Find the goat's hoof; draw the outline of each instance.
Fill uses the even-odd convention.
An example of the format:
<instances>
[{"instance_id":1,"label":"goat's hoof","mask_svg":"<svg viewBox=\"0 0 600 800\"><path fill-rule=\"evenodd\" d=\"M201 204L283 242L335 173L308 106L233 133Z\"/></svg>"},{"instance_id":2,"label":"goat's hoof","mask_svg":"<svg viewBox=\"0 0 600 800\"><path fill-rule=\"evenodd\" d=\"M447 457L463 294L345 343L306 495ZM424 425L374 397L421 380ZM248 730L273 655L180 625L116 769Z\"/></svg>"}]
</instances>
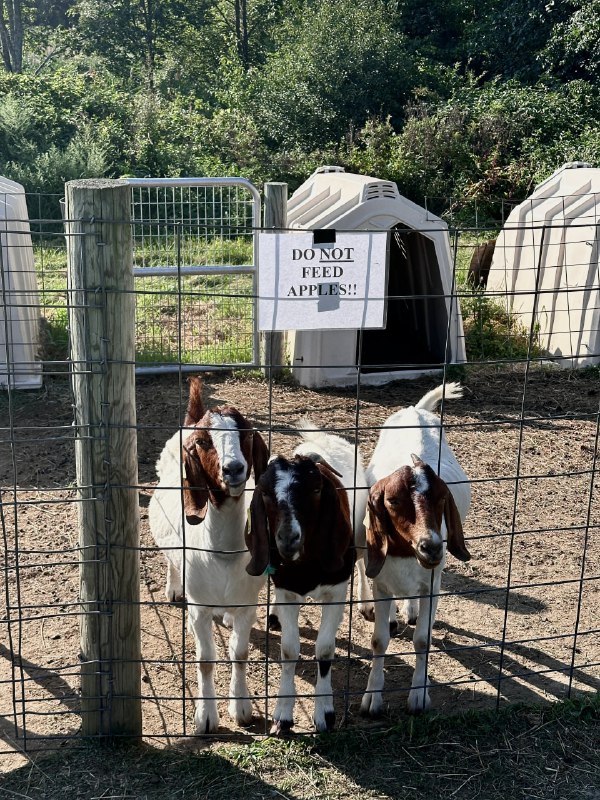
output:
<instances>
[{"instance_id":1,"label":"goat's hoof","mask_svg":"<svg viewBox=\"0 0 600 800\"><path fill-rule=\"evenodd\" d=\"M230 717L235 720L240 727L247 727L251 725L253 721L252 705L248 698L244 700L237 700L231 702L228 709Z\"/></svg>"},{"instance_id":2,"label":"goat's hoof","mask_svg":"<svg viewBox=\"0 0 600 800\"><path fill-rule=\"evenodd\" d=\"M375 699L372 694L364 694L361 704L360 711L361 716L366 717L370 717L375 719L380 718L383 714L383 704Z\"/></svg>"},{"instance_id":3,"label":"goat's hoof","mask_svg":"<svg viewBox=\"0 0 600 800\"><path fill-rule=\"evenodd\" d=\"M398 622L396 621L390 621L389 624L389 631L390 637L394 637L398 632L399 628Z\"/></svg>"},{"instance_id":4,"label":"goat's hoof","mask_svg":"<svg viewBox=\"0 0 600 800\"><path fill-rule=\"evenodd\" d=\"M317 711L315 708L315 714L313 717L313 723L317 732L320 733L325 733L332 732L335 727L335 711L331 709L324 711Z\"/></svg>"},{"instance_id":5,"label":"goat's hoof","mask_svg":"<svg viewBox=\"0 0 600 800\"><path fill-rule=\"evenodd\" d=\"M205 735L217 733L219 726L219 719L218 714L214 714L209 711L200 711L195 714L195 725L196 735L200 736Z\"/></svg>"},{"instance_id":6,"label":"goat's hoof","mask_svg":"<svg viewBox=\"0 0 600 800\"><path fill-rule=\"evenodd\" d=\"M274 631L281 631L281 624L279 618L276 614L269 614L267 620L267 626L269 630Z\"/></svg>"},{"instance_id":7,"label":"goat's hoof","mask_svg":"<svg viewBox=\"0 0 600 800\"><path fill-rule=\"evenodd\" d=\"M412 715L418 715L427 712L431 706L431 702L428 691L424 697L422 690L418 690L413 693L413 691L410 692L408 697L407 706L408 712Z\"/></svg>"},{"instance_id":8,"label":"goat's hoof","mask_svg":"<svg viewBox=\"0 0 600 800\"><path fill-rule=\"evenodd\" d=\"M171 591L166 593L167 600L168 602L177 606L184 606L186 601L185 594L183 591Z\"/></svg>"},{"instance_id":9,"label":"goat's hoof","mask_svg":"<svg viewBox=\"0 0 600 800\"><path fill-rule=\"evenodd\" d=\"M407 620L407 624L411 625L412 626L416 625L417 620L417 616L413 616L415 617L409 617Z\"/></svg>"},{"instance_id":10,"label":"goat's hoof","mask_svg":"<svg viewBox=\"0 0 600 800\"><path fill-rule=\"evenodd\" d=\"M292 732L291 730L294 724L292 720L275 720L272 725L270 731L270 735L280 737L289 736Z\"/></svg>"},{"instance_id":11,"label":"goat's hoof","mask_svg":"<svg viewBox=\"0 0 600 800\"><path fill-rule=\"evenodd\" d=\"M371 605L367 606L359 607L360 613L366 621L370 622L374 622L375 618L374 610L374 606Z\"/></svg>"}]
</instances>

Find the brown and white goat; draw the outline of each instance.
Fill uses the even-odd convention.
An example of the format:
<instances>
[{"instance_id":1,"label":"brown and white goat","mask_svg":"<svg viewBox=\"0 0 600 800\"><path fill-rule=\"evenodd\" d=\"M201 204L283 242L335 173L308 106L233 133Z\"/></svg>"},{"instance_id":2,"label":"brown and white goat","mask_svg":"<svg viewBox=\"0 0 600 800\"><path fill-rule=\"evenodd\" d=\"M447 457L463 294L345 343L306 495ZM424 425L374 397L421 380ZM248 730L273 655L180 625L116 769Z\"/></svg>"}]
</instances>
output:
<instances>
[{"instance_id":1,"label":"brown and white goat","mask_svg":"<svg viewBox=\"0 0 600 800\"><path fill-rule=\"evenodd\" d=\"M198 666L199 696L196 703L195 722L197 733L214 733L219 723L213 672L216 655L212 629L212 616L227 613L232 624L229 647L232 670L230 689L229 714L241 725L251 722L252 710L246 680L246 665L250 632L255 619L258 595L265 578L250 576L245 569L248 559L244 536L247 511L245 488L253 467L256 481L267 466L268 450L262 438L235 408L227 406L206 410L202 401L202 384L199 378L190 380L190 392L184 430L177 432L166 444L157 464L159 482L149 505L150 529L157 544L163 551L168 563L167 597L171 602L186 596L190 626L195 636Z\"/></svg>"},{"instance_id":2,"label":"brown and white goat","mask_svg":"<svg viewBox=\"0 0 600 800\"><path fill-rule=\"evenodd\" d=\"M247 537L251 560L247 568L250 575L261 575L268 571L274 583L277 612L281 626L281 678L271 734L284 734L292 728L295 699L294 675L300 650L298 620L300 606L309 596L322 604L321 622L316 642L316 656L318 667L313 720L317 731L331 731L335 722L331 677L331 664L335 654L335 637L343 616L348 583L354 564L353 534L347 492L329 464L304 456L296 455L292 461L279 456L270 463L258 482L251 502L251 522Z\"/></svg>"},{"instance_id":3,"label":"brown and white goat","mask_svg":"<svg viewBox=\"0 0 600 800\"><path fill-rule=\"evenodd\" d=\"M395 599L403 599L406 620L415 625L413 641L416 661L408 702L409 711L416 713L426 710L430 704L428 689L427 666L432 630L439 598L441 578L447 548L458 560L467 561L471 557L465 545L462 524L470 505L470 483L449 447L438 416L432 412L445 394L446 398L460 397L463 393L458 384L447 384L430 391L416 405L392 414L385 422L366 474L371 484L366 522L367 532L367 576L373 578L373 593L375 604L375 625L372 640L373 662L361 708L362 713L378 716L383 709L384 657L389 643L391 622L395 622Z\"/></svg>"}]
</instances>

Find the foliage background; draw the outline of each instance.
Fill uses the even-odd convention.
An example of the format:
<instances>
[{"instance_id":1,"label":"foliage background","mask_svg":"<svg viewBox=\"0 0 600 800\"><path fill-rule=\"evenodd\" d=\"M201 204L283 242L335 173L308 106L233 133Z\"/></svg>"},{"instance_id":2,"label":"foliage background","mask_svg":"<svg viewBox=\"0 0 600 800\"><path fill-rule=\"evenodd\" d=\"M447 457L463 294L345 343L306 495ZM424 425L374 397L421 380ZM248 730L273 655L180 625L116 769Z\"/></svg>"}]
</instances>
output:
<instances>
[{"instance_id":1,"label":"foliage background","mask_svg":"<svg viewBox=\"0 0 600 800\"><path fill-rule=\"evenodd\" d=\"M414 200L460 197L469 209L477 201L480 214L497 219L500 198L523 198L534 185L567 160L586 160L595 165L600 159L600 92L598 86L600 0L327 0L0 0L0 45L5 69L0 72L0 173L23 183L28 191L62 192L63 181L77 177L135 175L169 176L237 174L256 181L287 180L294 189L318 164L333 163L398 182L401 192ZM10 8L18 8L22 36L8 24Z\"/></svg>"}]
</instances>

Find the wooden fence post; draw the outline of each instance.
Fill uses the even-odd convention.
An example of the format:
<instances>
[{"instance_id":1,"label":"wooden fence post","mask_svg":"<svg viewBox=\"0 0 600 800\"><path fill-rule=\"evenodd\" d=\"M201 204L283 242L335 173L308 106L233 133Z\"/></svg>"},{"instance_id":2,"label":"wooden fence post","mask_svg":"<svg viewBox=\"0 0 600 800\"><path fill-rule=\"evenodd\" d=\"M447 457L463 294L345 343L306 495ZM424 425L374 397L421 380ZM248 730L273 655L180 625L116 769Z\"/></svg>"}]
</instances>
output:
<instances>
[{"instance_id":1,"label":"wooden fence post","mask_svg":"<svg viewBox=\"0 0 600 800\"><path fill-rule=\"evenodd\" d=\"M139 523L135 392L135 303L132 264L131 189L124 180L79 180L66 184L66 222L69 288L69 320L71 337L72 383L75 400L75 437L80 547L81 655L82 733L89 736L141 737L141 649L139 591Z\"/></svg>"},{"instance_id":2,"label":"wooden fence post","mask_svg":"<svg viewBox=\"0 0 600 800\"><path fill-rule=\"evenodd\" d=\"M285 229L287 225L287 210L288 188L287 183L272 182L264 184L264 230L275 229ZM261 334L260 362L262 366L262 371L265 376L274 378L280 376L285 366L285 350L284 343L285 333L279 332L265 332Z\"/></svg>"}]
</instances>

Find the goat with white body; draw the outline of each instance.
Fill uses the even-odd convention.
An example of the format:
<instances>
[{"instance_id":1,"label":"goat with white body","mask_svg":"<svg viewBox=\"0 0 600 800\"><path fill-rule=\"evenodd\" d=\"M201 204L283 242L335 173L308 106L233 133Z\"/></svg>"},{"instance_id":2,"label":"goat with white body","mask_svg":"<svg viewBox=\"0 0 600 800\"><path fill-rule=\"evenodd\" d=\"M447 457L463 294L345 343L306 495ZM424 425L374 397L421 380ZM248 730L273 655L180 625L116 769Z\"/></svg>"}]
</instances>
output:
<instances>
[{"instance_id":1,"label":"goat with white body","mask_svg":"<svg viewBox=\"0 0 600 800\"><path fill-rule=\"evenodd\" d=\"M469 481L449 447L438 415L432 413L441 400L462 397L460 384L451 383L430 391L417 404L394 413L385 422L367 471L370 487L367 517L367 575L372 578L375 603L375 625L372 639L373 661L366 692L361 703L361 713L377 716L383 710L384 658L390 639L390 621L394 598L404 598L404 613L408 621L415 624L413 641L416 657L416 664L408 700L409 712L416 713L426 710L431 704L428 690L427 665L433 623L435 618L447 548L457 558L465 562L471 557L465 545L462 524L469 510L471 494Z\"/></svg>"},{"instance_id":2,"label":"goat with white body","mask_svg":"<svg viewBox=\"0 0 600 800\"><path fill-rule=\"evenodd\" d=\"M252 711L246 679L246 665L250 632L255 619L258 595L265 578L250 576L245 569L248 559L244 537L247 507L244 492L252 467L257 481L267 465L268 451L262 438L235 408L228 406L205 410L202 400L202 383L198 377L190 380L190 393L184 427L190 429L178 432L167 442L157 464L159 482L149 505L150 528L157 545L163 550L168 562L167 597L171 602L186 598L189 611L189 622L195 638L198 663L199 697L196 704L195 721L197 733L214 733L219 725L214 678L215 648L212 629L213 616L227 612L232 623L229 652L232 663L229 713L241 726L251 722Z\"/></svg>"},{"instance_id":3,"label":"goat with white body","mask_svg":"<svg viewBox=\"0 0 600 800\"><path fill-rule=\"evenodd\" d=\"M343 616L347 588L354 562L353 532L347 492L343 484L354 486L354 447L340 438L317 431L302 433L308 444L300 446L292 461L279 456L272 461L256 485L251 506L251 524L248 534L248 546L252 557L247 571L254 576L267 570L272 574L277 612L281 625L281 680L271 733L286 734L292 728L295 699L294 675L300 650L298 619L300 605L310 596L322 605L321 622L316 642L316 656L318 667L313 718L316 729L321 732L332 730L335 722L331 677L331 664L335 654L335 638Z\"/></svg>"}]
</instances>

